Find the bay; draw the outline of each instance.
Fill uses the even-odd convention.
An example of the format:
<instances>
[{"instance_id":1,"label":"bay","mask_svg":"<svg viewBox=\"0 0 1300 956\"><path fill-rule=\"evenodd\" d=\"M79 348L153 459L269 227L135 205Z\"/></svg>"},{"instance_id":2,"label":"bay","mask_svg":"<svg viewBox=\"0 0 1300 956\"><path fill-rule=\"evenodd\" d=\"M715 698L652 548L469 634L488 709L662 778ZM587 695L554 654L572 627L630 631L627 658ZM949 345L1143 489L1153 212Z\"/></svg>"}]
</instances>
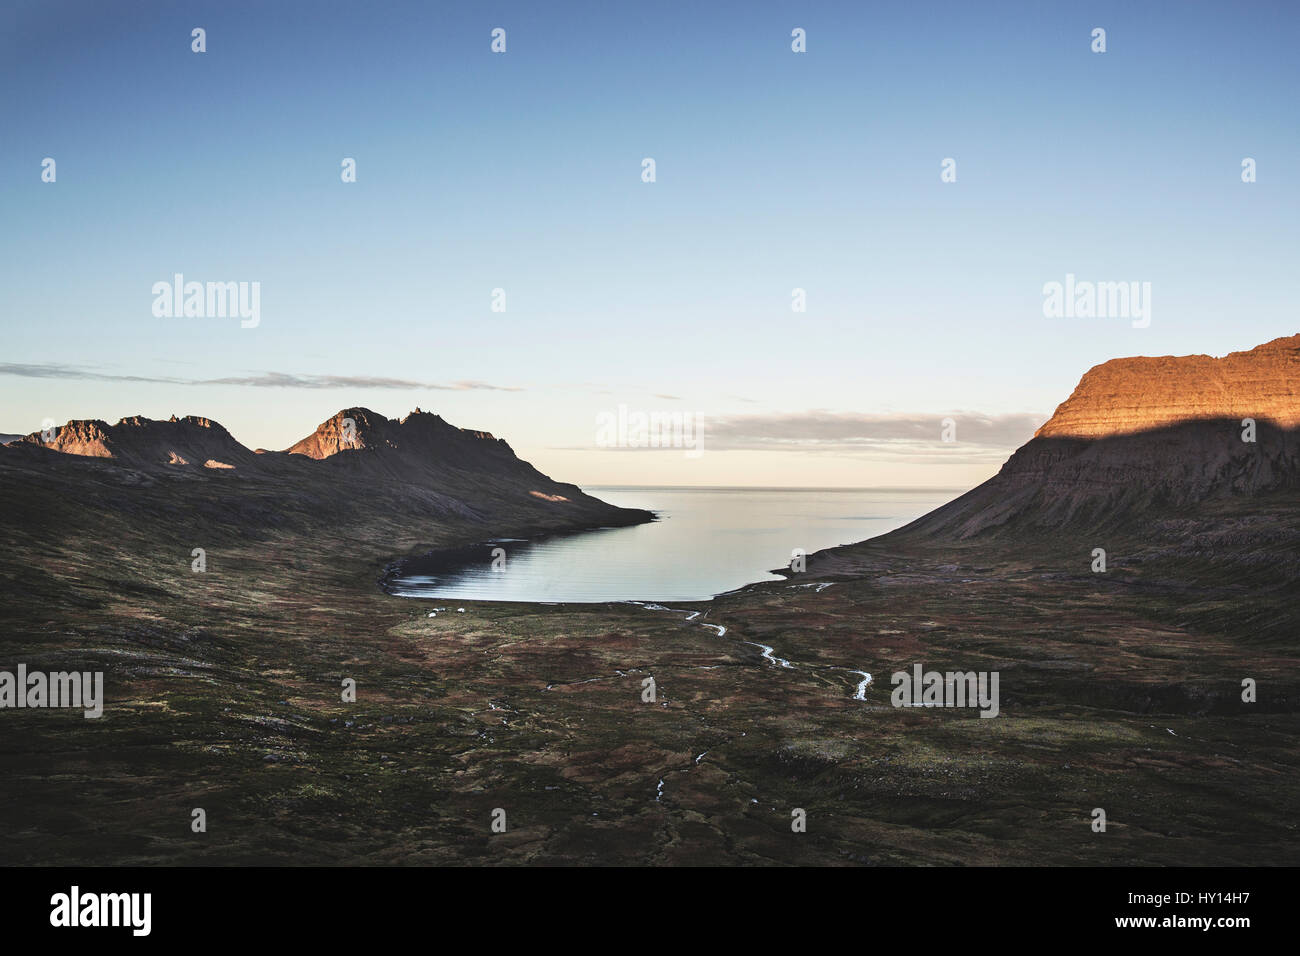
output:
<instances>
[{"instance_id":1,"label":"bay","mask_svg":"<svg viewBox=\"0 0 1300 956\"><path fill-rule=\"evenodd\" d=\"M795 548L808 553L877 536L899 527L956 497L960 491L925 489L786 489L593 486L583 490L615 505L653 510L659 519L644 525L560 534L525 541L504 539L408 560L398 565L385 582L386 590L398 596L446 601L469 600L552 603L642 600L657 602L703 600L750 583L779 578L770 569L789 566Z\"/></svg>"}]
</instances>

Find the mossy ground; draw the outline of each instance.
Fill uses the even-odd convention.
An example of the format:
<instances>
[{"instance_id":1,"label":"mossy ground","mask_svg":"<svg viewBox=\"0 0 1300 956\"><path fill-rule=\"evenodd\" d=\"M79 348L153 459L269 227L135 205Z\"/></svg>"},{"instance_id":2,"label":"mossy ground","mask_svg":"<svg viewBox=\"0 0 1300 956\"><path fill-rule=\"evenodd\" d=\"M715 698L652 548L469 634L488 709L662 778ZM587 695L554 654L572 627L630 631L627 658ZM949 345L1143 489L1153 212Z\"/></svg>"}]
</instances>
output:
<instances>
[{"instance_id":1,"label":"mossy ground","mask_svg":"<svg viewBox=\"0 0 1300 956\"><path fill-rule=\"evenodd\" d=\"M815 561L806 574L689 606L699 618L623 604L570 606L459 603L429 619L430 603L386 596L375 584L386 561L422 547L471 539L472 528L377 528L343 537L271 531L252 539L233 534L210 544L207 573L190 571L190 535L112 517L58 541L13 532L6 539L3 667L104 670L108 702L99 721L71 711L4 711L0 748L3 863L36 864L1267 864L1300 863L1298 661L1285 642L1252 641L1252 631L1188 625L1206 614L1160 566L1096 576L1066 565L1055 551L1028 554L981 544L940 551L870 543ZM891 707L889 674L920 662L928 669L998 670L1001 714ZM854 700L854 669L874 674L865 701ZM1240 703L1241 678L1258 681L1259 703ZM795 667L776 666L746 640L769 645ZM357 703L340 700L344 677L357 680ZM192 809L206 810L207 833L191 832ZM807 833L791 832L793 809L807 811ZM1106 811L1107 832L1092 832L1092 810ZM507 832L491 832L494 809L505 809ZM644 678L655 678L657 701L642 702ZM820 592L798 584L834 581Z\"/></svg>"}]
</instances>

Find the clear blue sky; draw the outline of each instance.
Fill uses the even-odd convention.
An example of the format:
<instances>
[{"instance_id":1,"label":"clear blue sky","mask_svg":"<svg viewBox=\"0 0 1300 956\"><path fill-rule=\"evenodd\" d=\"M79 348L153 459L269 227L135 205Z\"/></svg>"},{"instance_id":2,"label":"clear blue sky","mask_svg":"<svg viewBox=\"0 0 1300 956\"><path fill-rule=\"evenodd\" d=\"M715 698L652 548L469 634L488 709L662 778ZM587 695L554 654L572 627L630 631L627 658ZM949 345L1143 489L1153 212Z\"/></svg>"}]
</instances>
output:
<instances>
[{"instance_id":1,"label":"clear blue sky","mask_svg":"<svg viewBox=\"0 0 1300 956\"><path fill-rule=\"evenodd\" d=\"M888 442L890 416L923 420L961 411L991 418L1050 414L1088 367L1117 355L1232 352L1296 331L1300 6L1286 3L570 3L10 2L0 14L1 432L31 432L45 419L208 414L250 446L285 447L343 406L363 405L396 417L418 404L458 424L491 430L554 477L581 482L792 485L968 485L994 471L1017 437L980 447ZM618 407L693 412L720 423L705 455L594 450L596 414ZM1045 319L1041 286L1065 276L1152 283L1152 326L1138 330L1122 319ZM178 272L193 280L261 282L261 324L253 330L223 318L154 318L151 287ZM816 442L780 440L784 425L819 421ZM268 373L295 377L296 385L196 384L213 379L263 381ZM1241 159L1257 159L1258 183L1241 183ZM791 28L807 30L807 54L791 53ZM489 51L492 28L507 29L507 53ZM342 158L357 159L357 183L339 181ZM792 288L807 289L808 312L791 313ZM957 159L957 183L939 182L944 157ZM207 29L207 53L190 52L193 27ZM1092 28L1107 29L1107 53L1090 51ZM641 182L641 158L657 160L657 182ZM57 160L57 183L40 182L45 156ZM496 287L507 290L507 312L489 310ZM450 387L377 387L379 378Z\"/></svg>"}]
</instances>

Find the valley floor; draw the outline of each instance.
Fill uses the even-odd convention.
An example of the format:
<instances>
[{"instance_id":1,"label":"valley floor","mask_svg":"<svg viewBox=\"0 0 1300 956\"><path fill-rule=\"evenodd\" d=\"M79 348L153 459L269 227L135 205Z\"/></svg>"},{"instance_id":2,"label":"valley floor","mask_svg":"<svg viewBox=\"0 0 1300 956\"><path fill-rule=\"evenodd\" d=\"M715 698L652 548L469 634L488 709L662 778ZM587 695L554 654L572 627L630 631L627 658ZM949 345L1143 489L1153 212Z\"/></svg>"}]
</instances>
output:
<instances>
[{"instance_id":1,"label":"valley floor","mask_svg":"<svg viewBox=\"0 0 1300 956\"><path fill-rule=\"evenodd\" d=\"M815 556L806 574L668 611L628 604L553 606L462 603L428 618L432 603L385 596L375 584L388 554L373 540L344 554L294 538L225 545L202 574L177 573L174 544L100 535L51 548L11 539L6 546L3 667L104 670L108 702L99 721L71 711L4 711L0 749L0 862L8 864L1239 864L1300 864L1299 660L1285 645L1186 623L1188 603L1207 601L1202 585L1174 584L1155 567L1094 575L1051 554L970 545L938 549L883 539ZM913 666L1000 672L1000 716L981 720L975 710L894 709L888 675ZM1240 703L1241 679L1257 680L1259 702ZM343 678L356 679L357 702L341 701ZM191 832L193 809L206 811L207 833ZM806 833L791 832L793 810L806 810ZM1094 808L1106 811L1107 832L1092 832ZM642 701L645 678L654 677L657 701ZM495 810L505 810L506 832L492 832ZM861 701L859 670L874 675Z\"/></svg>"}]
</instances>

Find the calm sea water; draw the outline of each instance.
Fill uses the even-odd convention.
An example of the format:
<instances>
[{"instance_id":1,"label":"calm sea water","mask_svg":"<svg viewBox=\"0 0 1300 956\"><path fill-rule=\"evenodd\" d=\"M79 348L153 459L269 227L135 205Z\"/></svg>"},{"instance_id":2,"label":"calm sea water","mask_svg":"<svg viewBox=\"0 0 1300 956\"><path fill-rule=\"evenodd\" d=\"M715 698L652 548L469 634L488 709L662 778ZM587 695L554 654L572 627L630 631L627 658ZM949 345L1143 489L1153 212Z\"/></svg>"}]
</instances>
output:
<instances>
[{"instance_id":1,"label":"calm sea water","mask_svg":"<svg viewBox=\"0 0 1300 956\"><path fill-rule=\"evenodd\" d=\"M638 487L588 487L583 490L613 504L653 510L661 519L650 524L559 535L527 541L505 539L452 553L409 560L387 583L390 594L439 600L485 600L530 602L677 601L702 600L749 583L779 578L769 570L789 565L794 547L809 553L828 547L856 542L890 531L956 497L961 492L924 490L702 489ZM493 571L492 550L498 547L506 551L503 569Z\"/></svg>"}]
</instances>

